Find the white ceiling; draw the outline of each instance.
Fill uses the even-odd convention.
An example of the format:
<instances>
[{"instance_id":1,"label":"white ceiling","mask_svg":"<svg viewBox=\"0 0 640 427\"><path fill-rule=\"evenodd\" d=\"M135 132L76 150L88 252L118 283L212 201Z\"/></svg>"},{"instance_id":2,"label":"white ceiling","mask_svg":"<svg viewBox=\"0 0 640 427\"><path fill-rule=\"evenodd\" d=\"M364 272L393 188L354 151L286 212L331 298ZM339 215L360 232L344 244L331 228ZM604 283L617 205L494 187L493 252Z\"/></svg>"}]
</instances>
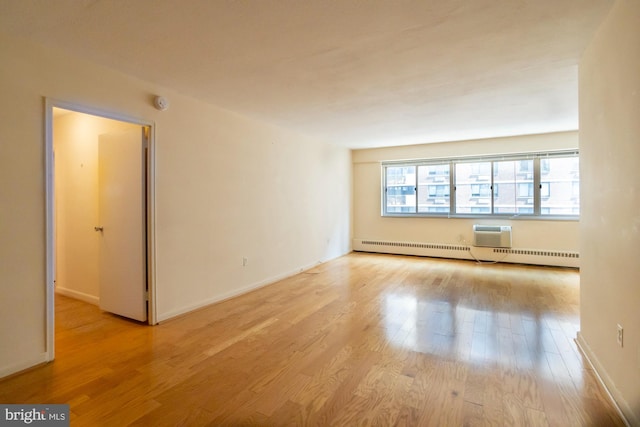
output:
<instances>
[{"instance_id":1,"label":"white ceiling","mask_svg":"<svg viewBox=\"0 0 640 427\"><path fill-rule=\"evenodd\" d=\"M577 64L582 53L613 1L607 0L147 0L0 0L0 30L53 46L238 113L351 148L358 148L480 138L577 129Z\"/></svg>"}]
</instances>

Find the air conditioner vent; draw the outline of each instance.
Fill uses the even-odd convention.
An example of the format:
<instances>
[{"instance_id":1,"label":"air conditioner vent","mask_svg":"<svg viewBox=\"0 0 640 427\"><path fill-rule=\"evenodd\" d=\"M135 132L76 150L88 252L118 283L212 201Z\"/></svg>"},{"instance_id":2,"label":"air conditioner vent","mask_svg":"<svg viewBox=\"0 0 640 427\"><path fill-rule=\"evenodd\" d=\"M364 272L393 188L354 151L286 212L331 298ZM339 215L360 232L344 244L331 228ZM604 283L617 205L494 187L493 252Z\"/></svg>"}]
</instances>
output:
<instances>
[{"instance_id":1,"label":"air conditioner vent","mask_svg":"<svg viewBox=\"0 0 640 427\"><path fill-rule=\"evenodd\" d=\"M474 246L482 247L501 248L510 248L512 244L511 239L511 226L506 226L502 225L498 226L492 225L479 225L477 224L473 226L474 238Z\"/></svg>"},{"instance_id":2,"label":"air conditioner vent","mask_svg":"<svg viewBox=\"0 0 640 427\"><path fill-rule=\"evenodd\" d=\"M502 231L502 226L482 225L474 225L474 232L494 232L498 233Z\"/></svg>"}]
</instances>

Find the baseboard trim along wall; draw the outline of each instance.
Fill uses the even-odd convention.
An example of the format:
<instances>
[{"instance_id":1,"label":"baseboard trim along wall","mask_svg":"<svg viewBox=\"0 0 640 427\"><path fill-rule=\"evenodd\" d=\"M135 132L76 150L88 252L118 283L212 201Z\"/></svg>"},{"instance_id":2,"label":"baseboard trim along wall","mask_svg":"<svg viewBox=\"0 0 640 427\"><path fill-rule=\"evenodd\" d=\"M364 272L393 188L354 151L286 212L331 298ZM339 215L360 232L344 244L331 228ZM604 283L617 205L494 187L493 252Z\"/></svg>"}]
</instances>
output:
<instances>
[{"instance_id":1,"label":"baseboard trim along wall","mask_svg":"<svg viewBox=\"0 0 640 427\"><path fill-rule=\"evenodd\" d=\"M640 426L640 420L634 414L632 409L620 393L611 379L607 374L581 333L579 331L576 338L577 346L595 373L598 380L601 384L615 407L625 422L627 426Z\"/></svg>"},{"instance_id":2,"label":"baseboard trim along wall","mask_svg":"<svg viewBox=\"0 0 640 427\"><path fill-rule=\"evenodd\" d=\"M461 259L539 265L569 267L579 268L579 256L578 252L520 248L493 248L479 247L463 244L451 244L420 242L389 241L373 239L353 239L353 251L436 257L440 258Z\"/></svg>"},{"instance_id":3,"label":"baseboard trim along wall","mask_svg":"<svg viewBox=\"0 0 640 427\"><path fill-rule=\"evenodd\" d=\"M81 292L66 288L62 287L56 285L55 292L62 295L66 296L86 302L95 305L99 305L99 297L95 296Z\"/></svg>"},{"instance_id":4,"label":"baseboard trim along wall","mask_svg":"<svg viewBox=\"0 0 640 427\"><path fill-rule=\"evenodd\" d=\"M159 313L157 318L158 322L166 321L176 317L204 307L224 301L247 293L258 289L303 272L319 265L327 261L320 261L310 265L304 266L292 271L266 279L232 291L221 294L205 300L200 301L196 304L170 311L166 313Z\"/></svg>"}]
</instances>

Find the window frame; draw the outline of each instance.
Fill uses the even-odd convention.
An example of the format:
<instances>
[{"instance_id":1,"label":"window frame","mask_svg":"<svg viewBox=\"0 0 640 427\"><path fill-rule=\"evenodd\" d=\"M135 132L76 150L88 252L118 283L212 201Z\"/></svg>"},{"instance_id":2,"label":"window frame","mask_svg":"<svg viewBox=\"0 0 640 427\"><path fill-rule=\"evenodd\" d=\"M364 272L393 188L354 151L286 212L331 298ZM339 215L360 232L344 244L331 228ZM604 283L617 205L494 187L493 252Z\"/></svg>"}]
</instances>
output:
<instances>
[{"instance_id":1,"label":"window frame","mask_svg":"<svg viewBox=\"0 0 640 427\"><path fill-rule=\"evenodd\" d=\"M569 214L557 215L545 214L541 208L542 200L549 197L551 189L547 189L547 195L542 195L541 169L545 159L564 157L577 157L579 163L579 150L560 150L554 151L534 152L484 156L454 157L381 162L381 216L386 217L488 218L528 219L539 220L571 220L576 221L580 219L580 214ZM494 206L498 196L496 186L503 182L495 183L494 169L500 161L522 161L524 160L533 160L533 171L525 171L532 174L533 184L533 213L517 213L518 205L514 207L516 213L494 213ZM456 165L464 163L480 163L483 162L490 162L490 172L488 181L474 182L475 185L489 185L489 193L490 203L486 205L491 210L487 213L457 213L456 208ZM414 212L387 212L387 171L388 167L415 167L415 205ZM447 185L446 181L419 183L418 178L418 167L423 166L435 166L447 164L449 168L448 181L448 189L449 205L445 204L437 208L449 208L449 212L428 212L420 211L420 198L419 189L421 185L428 191L429 187L439 185ZM443 173L429 174L427 176L447 176ZM520 182L514 180L514 184L517 188ZM473 196L476 198L485 196ZM432 198L427 194L427 198Z\"/></svg>"}]
</instances>

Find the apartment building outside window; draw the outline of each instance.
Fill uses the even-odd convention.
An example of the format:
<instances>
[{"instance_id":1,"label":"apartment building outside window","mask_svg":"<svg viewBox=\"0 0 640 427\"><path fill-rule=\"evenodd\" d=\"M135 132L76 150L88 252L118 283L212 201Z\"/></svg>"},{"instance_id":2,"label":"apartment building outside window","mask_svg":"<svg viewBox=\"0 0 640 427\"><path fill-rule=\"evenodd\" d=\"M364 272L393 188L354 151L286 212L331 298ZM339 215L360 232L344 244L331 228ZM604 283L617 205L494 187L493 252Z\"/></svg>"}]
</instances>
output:
<instances>
[{"instance_id":1,"label":"apartment building outside window","mask_svg":"<svg viewBox=\"0 0 640 427\"><path fill-rule=\"evenodd\" d=\"M579 217L579 159L577 151L565 152L549 152L487 157L470 159L466 158L423 160L402 163L392 162L383 164L383 198L382 215L390 216L498 216L542 218L563 217L571 219Z\"/></svg>"}]
</instances>

